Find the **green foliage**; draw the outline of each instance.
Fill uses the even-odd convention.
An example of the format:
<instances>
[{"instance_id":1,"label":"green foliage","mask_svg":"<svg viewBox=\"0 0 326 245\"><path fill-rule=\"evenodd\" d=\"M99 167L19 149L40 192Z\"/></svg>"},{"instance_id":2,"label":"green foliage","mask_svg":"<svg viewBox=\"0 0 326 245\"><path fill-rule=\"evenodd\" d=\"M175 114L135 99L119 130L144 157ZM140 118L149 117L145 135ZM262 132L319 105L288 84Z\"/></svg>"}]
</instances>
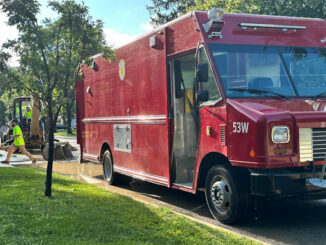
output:
<instances>
[{"instance_id":1,"label":"green foliage","mask_svg":"<svg viewBox=\"0 0 326 245\"><path fill-rule=\"evenodd\" d=\"M293 0L289 1L283 0L273 0L275 1L267 0L251 0L257 7L257 9L248 13L254 13L272 15L291 16L320 18L325 19L326 17L326 0Z\"/></svg>"},{"instance_id":2,"label":"green foliage","mask_svg":"<svg viewBox=\"0 0 326 245\"><path fill-rule=\"evenodd\" d=\"M195 5L187 10L209 10L215 7L220 8L221 8L226 12L233 13L237 13L244 12L249 13L255 10L256 10L257 7L252 0L245 1L243 0L195 0Z\"/></svg>"},{"instance_id":3,"label":"green foliage","mask_svg":"<svg viewBox=\"0 0 326 245\"><path fill-rule=\"evenodd\" d=\"M236 13L240 12L243 13L261 14L287 16L308 17L321 18L325 19L326 15L326 0L290 0L292 1L284 0L243 0L206 0L202 1L200 0L196 0L195 6L191 9L205 10L209 10L214 7L222 8L225 12Z\"/></svg>"},{"instance_id":4,"label":"green foliage","mask_svg":"<svg viewBox=\"0 0 326 245\"><path fill-rule=\"evenodd\" d=\"M6 123L8 119L7 114L8 116L6 104L2 101L0 101L0 125L2 125Z\"/></svg>"},{"instance_id":5,"label":"green foliage","mask_svg":"<svg viewBox=\"0 0 326 245\"><path fill-rule=\"evenodd\" d=\"M100 20L94 20L89 16L88 9L83 3L79 4L72 0L62 1L63 2L51 1L47 4L60 16L56 20L46 19L40 25L36 17L40 6L37 0L5 0L0 3L0 8L9 16L9 25L16 25L20 33L18 40L11 40L4 44L3 48L10 49L16 52L20 58L20 66L14 75L11 68L6 66L6 61L9 57L8 53L1 52L0 57L0 66L14 82L12 85L26 90L42 99L46 106L51 101L55 115L65 103L72 103L74 100L74 83L77 77L76 76L80 64L89 60L91 56L100 53L107 59L114 59L115 53L110 47L106 46L105 37L103 31L103 22Z\"/></svg>"},{"instance_id":6,"label":"green foliage","mask_svg":"<svg viewBox=\"0 0 326 245\"><path fill-rule=\"evenodd\" d=\"M191 1L177 0L152 0L152 5L147 7L151 16L151 21L157 25L162 24L179 16L187 11L196 10L209 10L215 7L222 8L225 12L232 13L246 13L257 14L276 15L287 16L310 17L326 19L326 0L252 0L195 0Z\"/></svg>"},{"instance_id":7,"label":"green foliage","mask_svg":"<svg viewBox=\"0 0 326 245\"><path fill-rule=\"evenodd\" d=\"M183 14L188 10L186 9L191 7L195 4L195 0L152 0L152 4L147 6L147 10L149 11L151 18L151 23L152 23L156 26L162 25L163 24L174 19Z\"/></svg>"},{"instance_id":8,"label":"green foliage","mask_svg":"<svg viewBox=\"0 0 326 245\"><path fill-rule=\"evenodd\" d=\"M55 132L55 136L73 136L77 135L77 131L74 127L72 130L72 133L70 134L65 131L67 130L62 129L58 129L56 133Z\"/></svg>"},{"instance_id":9,"label":"green foliage","mask_svg":"<svg viewBox=\"0 0 326 245\"><path fill-rule=\"evenodd\" d=\"M104 189L54 175L54 183L53 188L56 194L51 198L45 198L41 195L43 187L44 172L37 169L27 168L0 168L0 244L174 244L254 244L254 242L200 224L178 215L166 209L153 207L133 200L131 198L112 193Z\"/></svg>"}]
</instances>

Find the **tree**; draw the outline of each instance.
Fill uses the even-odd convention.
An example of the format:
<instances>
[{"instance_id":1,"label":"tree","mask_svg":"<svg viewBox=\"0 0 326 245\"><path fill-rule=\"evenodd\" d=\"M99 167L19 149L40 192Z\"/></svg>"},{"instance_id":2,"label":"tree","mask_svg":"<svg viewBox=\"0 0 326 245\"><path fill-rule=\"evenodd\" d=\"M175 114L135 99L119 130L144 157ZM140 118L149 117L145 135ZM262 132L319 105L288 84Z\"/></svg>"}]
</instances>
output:
<instances>
[{"instance_id":1,"label":"tree","mask_svg":"<svg viewBox=\"0 0 326 245\"><path fill-rule=\"evenodd\" d=\"M12 112L12 99L20 95L24 95L24 90L19 90L19 93L18 91L14 85L14 81L11 80L9 76L5 73L0 72L0 85L2 85L0 91L0 95L1 99L0 104L0 126L6 124L7 124L8 120L13 119L11 118ZM14 69L16 68L11 68L11 72L13 73L18 72Z\"/></svg>"},{"instance_id":2,"label":"tree","mask_svg":"<svg viewBox=\"0 0 326 245\"><path fill-rule=\"evenodd\" d=\"M215 7L222 8L225 12L234 13L246 13L257 14L276 15L287 16L310 17L326 19L326 0L249 0L196 0L192 1L174 0L152 0L153 5L147 7L151 16L151 21L156 24L162 24L188 11L195 10L209 10ZM163 14L159 14L160 10L164 10Z\"/></svg>"},{"instance_id":3,"label":"tree","mask_svg":"<svg viewBox=\"0 0 326 245\"><path fill-rule=\"evenodd\" d=\"M111 48L107 47L103 31L103 24L101 20L93 21L88 12L88 8L83 4L78 4L73 0L68 0L61 2L51 0L48 4L59 16L57 20L45 19L41 25L37 19L37 14L40 9L40 5L37 0L3 0L0 3L1 10L6 13L9 19L8 24L16 26L20 34L18 40L11 40L4 44L3 48L10 49L16 52L20 57L20 66L15 73L7 64L8 58L11 56L3 50L0 55L0 68L14 84L24 89L34 96L42 100L46 111L50 126L49 141L49 156L47 168L45 196L51 196L54 137L55 123L61 109L66 103L71 104L74 96L74 83L78 76L79 72L76 72L82 62L90 63L92 55L102 53L103 57L107 59L114 57L114 53Z\"/></svg>"},{"instance_id":4,"label":"tree","mask_svg":"<svg viewBox=\"0 0 326 245\"><path fill-rule=\"evenodd\" d=\"M273 1L267 0L252 0L254 5L256 5L257 9L248 13L254 13L272 15L290 16L305 17L309 17L326 19L326 0L293 0L289 1L283 0L277 0Z\"/></svg>"},{"instance_id":5,"label":"tree","mask_svg":"<svg viewBox=\"0 0 326 245\"><path fill-rule=\"evenodd\" d=\"M253 0L246 0L248 1L240 0L195 0L195 4L190 8L188 8L188 11L193 10L209 10L215 7L223 9L225 12L234 13L250 13L256 10L257 7Z\"/></svg>"},{"instance_id":6,"label":"tree","mask_svg":"<svg viewBox=\"0 0 326 245\"><path fill-rule=\"evenodd\" d=\"M193 6L195 4L195 0L152 0L152 4L146 6L150 14L151 23L157 26L161 25L176 18L181 15L185 13L189 7Z\"/></svg>"}]
</instances>

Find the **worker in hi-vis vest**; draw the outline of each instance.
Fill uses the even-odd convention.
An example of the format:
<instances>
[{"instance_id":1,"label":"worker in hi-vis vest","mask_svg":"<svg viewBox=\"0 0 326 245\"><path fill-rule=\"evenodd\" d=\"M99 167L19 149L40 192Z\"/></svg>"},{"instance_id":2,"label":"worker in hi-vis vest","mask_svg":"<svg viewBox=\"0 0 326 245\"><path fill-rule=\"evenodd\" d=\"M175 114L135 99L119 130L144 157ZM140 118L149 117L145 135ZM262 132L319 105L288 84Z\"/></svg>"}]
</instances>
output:
<instances>
[{"instance_id":1,"label":"worker in hi-vis vest","mask_svg":"<svg viewBox=\"0 0 326 245\"><path fill-rule=\"evenodd\" d=\"M32 119L32 110L31 112L29 105L28 107L27 105L26 110L24 113L24 117L27 119Z\"/></svg>"},{"instance_id":2,"label":"worker in hi-vis vest","mask_svg":"<svg viewBox=\"0 0 326 245\"><path fill-rule=\"evenodd\" d=\"M12 123L13 131L13 135L14 141L10 148L6 159L0 162L3 163L9 164L12 154L18 149L19 149L21 153L25 155L34 163L36 162L36 159L26 150L25 145L25 144L21 128L19 127L18 120L16 119L14 119L10 122Z\"/></svg>"},{"instance_id":3,"label":"worker in hi-vis vest","mask_svg":"<svg viewBox=\"0 0 326 245\"><path fill-rule=\"evenodd\" d=\"M30 108L30 106L27 106L23 116L25 117L26 123L28 126L31 122L32 116L32 112Z\"/></svg>"}]
</instances>

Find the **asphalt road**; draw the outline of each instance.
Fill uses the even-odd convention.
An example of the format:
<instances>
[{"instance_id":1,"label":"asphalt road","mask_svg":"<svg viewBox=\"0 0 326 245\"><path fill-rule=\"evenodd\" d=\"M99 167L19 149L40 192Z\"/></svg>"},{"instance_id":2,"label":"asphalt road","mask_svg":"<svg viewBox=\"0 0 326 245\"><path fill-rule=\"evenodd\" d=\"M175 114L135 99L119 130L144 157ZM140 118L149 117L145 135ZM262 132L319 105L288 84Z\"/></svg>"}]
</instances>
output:
<instances>
[{"instance_id":1,"label":"asphalt road","mask_svg":"<svg viewBox=\"0 0 326 245\"><path fill-rule=\"evenodd\" d=\"M191 216L217 226L225 228L257 239L272 244L302 244L309 245L326 244L326 200L308 201L291 200L274 202L268 201L263 202L254 213L247 223L240 226L227 226L220 223L212 218L206 205L203 193L195 195L188 193L136 180L131 181L128 185L116 187L110 187L105 184L103 180L102 169L100 165L89 163L85 164L73 163L62 163L55 163L54 171L66 175L94 184L103 186L120 193L134 196L140 199L152 200L154 205L166 206L186 215ZM66 139L75 145L75 139ZM63 136L59 141L66 141ZM45 167L42 163L39 167Z\"/></svg>"}]
</instances>

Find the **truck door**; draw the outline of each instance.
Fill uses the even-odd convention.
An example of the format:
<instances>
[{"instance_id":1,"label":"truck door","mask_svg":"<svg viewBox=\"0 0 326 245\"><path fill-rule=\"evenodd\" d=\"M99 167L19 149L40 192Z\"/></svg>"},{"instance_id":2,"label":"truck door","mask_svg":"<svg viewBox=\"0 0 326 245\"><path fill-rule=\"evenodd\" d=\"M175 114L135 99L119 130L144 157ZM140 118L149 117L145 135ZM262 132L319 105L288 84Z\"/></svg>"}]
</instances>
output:
<instances>
[{"instance_id":1,"label":"truck door","mask_svg":"<svg viewBox=\"0 0 326 245\"><path fill-rule=\"evenodd\" d=\"M215 78L214 74L204 47L203 46L198 49L197 58L195 52L172 59L169 63L171 95L171 107L170 116L174 131L173 138L171 166L171 172L172 182L176 185L192 188L194 172L198 148L198 138L200 129L207 126L211 127L213 132L222 132L222 130L217 128L217 125L224 128L225 122L225 107L222 102L222 97ZM208 64L208 77L207 81L203 81L199 84L195 80L196 58L199 64ZM220 139L220 145L215 134L207 138L206 143L210 145L211 151L223 152L224 146L224 140ZM201 92L207 91L208 95L205 101L195 102L195 95L198 91L199 86ZM202 109L208 107L209 113ZM199 121L203 121L200 128ZM210 124L206 126L205 122Z\"/></svg>"},{"instance_id":2,"label":"truck door","mask_svg":"<svg viewBox=\"0 0 326 245\"><path fill-rule=\"evenodd\" d=\"M172 122L174 130L172 150L171 171L172 182L176 185L192 188L194 170L196 157L198 134L199 129L198 124L199 119L194 102L195 82L195 52L172 59L169 63L170 67L171 107L170 118L174 121Z\"/></svg>"}]
</instances>

